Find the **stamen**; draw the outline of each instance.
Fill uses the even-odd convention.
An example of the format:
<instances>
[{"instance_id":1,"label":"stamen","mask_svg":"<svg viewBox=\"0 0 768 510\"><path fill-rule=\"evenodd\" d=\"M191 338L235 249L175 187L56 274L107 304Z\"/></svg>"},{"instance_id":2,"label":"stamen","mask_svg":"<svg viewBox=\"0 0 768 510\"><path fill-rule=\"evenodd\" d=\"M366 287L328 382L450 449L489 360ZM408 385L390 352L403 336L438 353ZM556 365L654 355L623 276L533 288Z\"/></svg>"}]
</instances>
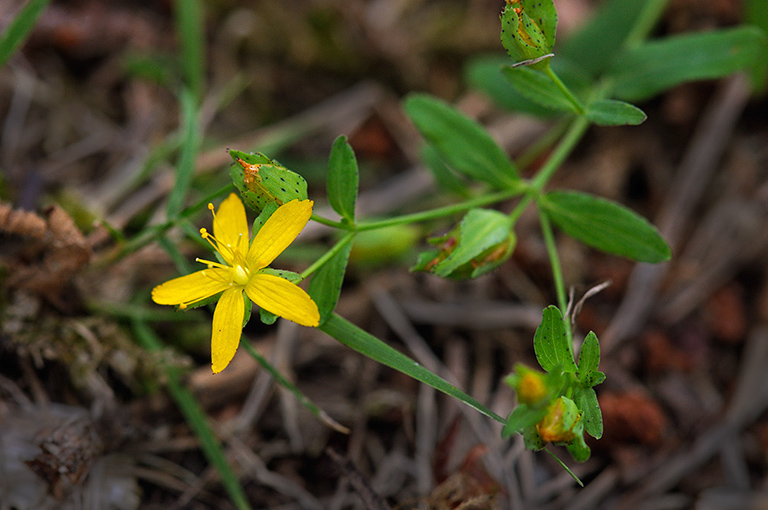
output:
<instances>
[{"instance_id":1,"label":"stamen","mask_svg":"<svg viewBox=\"0 0 768 510\"><path fill-rule=\"evenodd\" d=\"M222 244L212 235L205 228L201 228L200 231L201 237L205 240L212 246L214 250L218 252L226 259L233 259L236 253L229 244Z\"/></svg>"}]
</instances>

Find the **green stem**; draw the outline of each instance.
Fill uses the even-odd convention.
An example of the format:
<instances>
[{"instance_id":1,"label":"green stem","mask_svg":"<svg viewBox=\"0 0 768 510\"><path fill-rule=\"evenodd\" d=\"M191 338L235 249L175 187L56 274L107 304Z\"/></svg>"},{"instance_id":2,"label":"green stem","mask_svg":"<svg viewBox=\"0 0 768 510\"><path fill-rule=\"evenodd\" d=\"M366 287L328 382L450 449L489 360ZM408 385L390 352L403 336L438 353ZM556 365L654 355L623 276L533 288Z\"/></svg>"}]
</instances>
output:
<instances>
[{"instance_id":1,"label":"green stem","mask_svg":"<svg viewBox=\"0 0 768 510\"><path fill-rule=\"evenodd\" d=\"M488 194L461 203L412 214L380 220L359 223L357 226L357 231L373 230L396 225L413 223L430 220L452 215L476 207L492 204L522 193L525 188L521 187Z\"/></svg>"},{"instance_id":2,"label":"green stem","mask_svg":"<svg viewBox=\"0 0 768 510\"><path fill-rule=\"evenodd\" d=\"M340 251L355 238L355 232L349 232L332 247L305 270L301 273L301 277L300 281L306 278L312 274Z\"/></svg>"},{"instance_id":3,"label":"green stem","mask_svg":"<svg viewBox=\"0 0 768 510\"><path fill-rule=\"evenodd\" d=\"M543 71L564 94L568 100L575 108L575 112L579 115L583 115L587 112L582 104L573 94L570 90L559 78L549 65L546 65Z\"/></svg>"},{"instance_id":4,"label":"green stem","mask_svg":"<svg viewBox=\"0 0 768 510\"><path fill-rule=\"evenodd\" d=\"M354 225L349 223L345 223L332 220L326 218L313 213L310 219L316 222L333 228L345 230L354 230Z\"/></svg>"},{"instance_id":5,"label":"green stem","mask_svg":"<svg viewBox=\"0 0 768 510\"><path fill-rule=\"evenodd\" d=\"M569 348L573 356L572 335L572 329L566 313L567 304L567 300L563 275L552 228L550 221L546 213L540 205L537 209L540 221L542 231L552 270L556 292L558 304L563 316L566 331L569 342Z\"/></svg>"},{"instance_id":6,"label":"green stem","mask_svg":"<svg viewBox=\"0 0 768 510\"><path fill-rule=\"evenodd\" d=\"M183 208L184 202L191 186L194 175L196 159L201 137L198 115L199 111L196 98L194 92L185 88L181 90L180 99L182 133L181 137L182 143L179 158L176 169L176 181L168 197L166 208L168 217L175 217Z\"/></svg>"},{"instance_id":7,"label":"green stem","mask_svg":"<svg viewBox=\"0 0 768 510\"><path fill-rule=\"evenodd\" d=\"M560 142L554 150L549 158L544 164L539 172L531 181L531 188L540 192L552 176L570 154L589 126L589 121L584 117L580 116L575 119Z\"/></svg>"}]
</instances>

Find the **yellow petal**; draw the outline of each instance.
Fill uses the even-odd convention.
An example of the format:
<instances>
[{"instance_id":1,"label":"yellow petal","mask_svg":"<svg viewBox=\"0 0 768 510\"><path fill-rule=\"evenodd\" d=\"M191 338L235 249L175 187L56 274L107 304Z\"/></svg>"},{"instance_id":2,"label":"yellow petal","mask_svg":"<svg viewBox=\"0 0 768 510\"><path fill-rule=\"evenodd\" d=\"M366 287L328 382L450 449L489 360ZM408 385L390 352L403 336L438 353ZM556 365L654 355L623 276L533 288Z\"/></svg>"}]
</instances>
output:
<instances>
[{"instance_id":1,"label":"yellow petal","mask_svg":"<svg viewBox=\"0 0 768 510\"><path fill-rule=\"evenodd\" d=\"M244 207L238 196L232 193L222 202L215 216L213 224L213 234L219 243L243 254L247 251L249 235L248 232L248 225ZM233 265L231 261L227 251L223 249L222 254L229 265Z\"/></svg>"},{"instance_id":2,"label":"yellow petal","mask_svg":"<svg viewBox=\"0 0 768 510\"><path fill-rule=\"evenodd\" d=\"M247 256L247 263L251 270L256 270L267 266L297 237L308 221L312 213L313 202L309 200L293 200L279 207L263 225L254 238Z\"/></svg>"},{"instance_id":3,"label":"yellow petal","mask_svg":"<svg viewBox=\"0 0 768 510\"><path fill-rule=\"evenodd\" d=\"M257 305L274 314L305 326L316 327L319 323L319 312L316 304L306 292L296 285L278 276L262 273L258 273L252 277L245 289L246 294Z\"/></svg>"},{"instance_id":4,"label":"yellow petal","mask_svg":"<svg viewBox=\"0 0 768 510\"><path fill-rule=\"evenodd\" d=\"M218 373L228 366L235 354L238 347L241 335L244 316L244 300L241 288L232 288L223 293L214 311L211 347L212 359L212 369L214 374Z\"/></svg>"},{"instance_id":5,"label":"yellow petal","mask_svg":"<svg viewBox=\"0 0 768 510\"><path fill-rule=\"evenodd\" d=\"M169 305L190 304L212 296L224 290L229 287L228 270L215 268L200 271L168 281L152 289L152 300L158 304Z\"/></svg>"}]
</instances>

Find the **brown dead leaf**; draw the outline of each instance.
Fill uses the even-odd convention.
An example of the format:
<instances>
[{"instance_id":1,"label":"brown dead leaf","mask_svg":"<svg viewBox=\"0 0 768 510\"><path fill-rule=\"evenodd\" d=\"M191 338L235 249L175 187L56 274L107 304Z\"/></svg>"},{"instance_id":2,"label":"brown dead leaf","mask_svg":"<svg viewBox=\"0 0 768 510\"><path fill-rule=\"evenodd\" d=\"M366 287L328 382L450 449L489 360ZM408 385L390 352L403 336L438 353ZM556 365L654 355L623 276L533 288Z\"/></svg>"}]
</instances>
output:
<instances>
[{"instance_id":1,"label":"brown dead leaf","mask_svg":"<svg viewBox=\"0 0 768 510\"><path fill-rule=\"evenodd\" d=\"M92 249L69 215L57 205L50 206L45 212L45 219L34 213L14 209L8 204L0 202L0 239L5 248L0 256L0 263L8 268L8 278L6 282L10 288L27 291L47 300L62 310L71 310L74 306L72 292L68 291L72 278L91 261Z\"/></svg>"}]
</instances>

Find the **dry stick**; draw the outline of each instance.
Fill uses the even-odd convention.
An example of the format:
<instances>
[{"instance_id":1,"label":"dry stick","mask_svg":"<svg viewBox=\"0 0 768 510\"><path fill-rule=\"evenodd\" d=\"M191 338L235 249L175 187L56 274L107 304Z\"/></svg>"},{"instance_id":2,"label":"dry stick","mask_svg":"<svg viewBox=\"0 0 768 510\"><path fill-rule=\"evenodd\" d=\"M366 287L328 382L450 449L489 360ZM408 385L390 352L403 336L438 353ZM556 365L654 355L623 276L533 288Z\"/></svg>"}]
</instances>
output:
<instances>
[{"instance_id":1,"label":"dry stick","mask_svg":"<svg viewBox=\"0 0 768 510\"><path fill-rule=\"evenodd\" d=\"M750 95L749 85L743 76L735 76L724 83L712 99L700 122L683 159L669 193L656 222L662 234L672 248L673 253L679 248L682 232L720 160L722 154L738 119L746 105ZM601 346L605 354L616 348L625 339L639 330L657 301L656 293L669 268L669 263L655 265L638 264L631 275L626 294L610 325L601 337Z\"/></svg>"},{"instance_id":2,"label":"dry stick","mask_svg":"<svg viewBox=\"0 0 768 510\"><path fill-rule=\"evenodd\" d=\"M438 414L436 402L436 390L428 385L420 385L417 398L416 419L416 442L415 463L418 493L422 496L428 495L433 488L434 482L432 475L432 465L431 460L434 456L437 441L438 419Z\"/></svg>"},{"instance_id":3,"label":"dry stick","mask_svg":"<svg viewBox=\"0 0 768 510\"><path fill-rule=\"evenodd\" d=\"M279 320L278 332L273 355L275 368L285 377L293 382L295 378L292 361L298 344L298 324L285 320ZM299 403L294 394L281 386L279 390L281 416L292 452L301 452L304 448L304 442L299 425Z\"/></svg>"},{"instance_id":4,"label":"dry stick","mask_svg":"<svg viewBox=\"0 0 768 510\"><path fill-rule=\"evenodd\" d=\"M292 498L300 504L302 508L310 510L324 510L324 507L317 498L295 481L269 469L266 464L257 454L254 450L236 437L231 437L230 442L230 451L236 458L245 473L251 476L259 483Z\"/></svg>"},{"instance_id":5,"label":"dry stick","mask_svg":"<svg viewBox=\"0 0 768 510\"><path fill-rule=\"evenodd\" d=\"M724 441L735 435L759 416L768 408L768 371L764 370L768 363L768 326L764 325L755 329L750 336L743 354L738 386L724 420L704 434L686 451L665 461L659 469L649 475L645 484L627 497L623 508L633 508L636 504L676 486L683 478L705 463L720 450Z\"/></svg>"},{"instance_id":6,"label":"dry stick","mask_svg":"<svg viewBox=\"0 0 768 510\"><path fill-rule=\"evenodd\" d=\"M377 309L393 330L402 340L413 354L416 360L429 370L446 379L450 384L455 384L455 378L448 371L444 364L438 359L415 329L403 311L391 296L383 290L372 290L371 294ZM484 457L485 464L494 477L498 480L502 480L507 490L511 508L522 508L522 504L519 487L516 479L509 469L505 469L504 462L500 454L502 450L500 442L495 440L497 435L482 419L478 413L464 405L458 405L459 409L464 415L472 430L480 440L489 445L488 453Z\"/></svg>"}]
</instances>

